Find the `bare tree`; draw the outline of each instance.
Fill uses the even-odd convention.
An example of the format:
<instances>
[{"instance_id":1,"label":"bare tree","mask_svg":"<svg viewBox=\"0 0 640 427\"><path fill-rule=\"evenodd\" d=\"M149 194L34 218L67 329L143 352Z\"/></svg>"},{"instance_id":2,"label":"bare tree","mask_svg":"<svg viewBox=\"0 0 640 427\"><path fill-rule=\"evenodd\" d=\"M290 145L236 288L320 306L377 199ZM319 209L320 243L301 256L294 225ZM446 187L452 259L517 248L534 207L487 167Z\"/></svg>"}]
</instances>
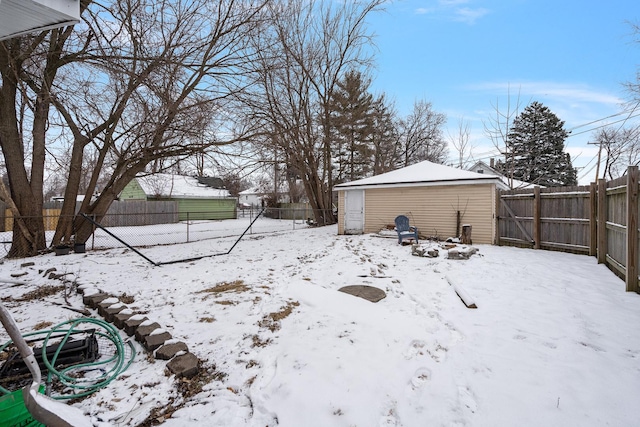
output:
<instances>
[{"instance_id":1,"label":"bare tree","mask_svg":"<svg viewBox=\"0 0 640 427\"><path fill-rule=\"evenodd\" d=\"M467 162L472 158L472 154L474 147L470 140L470 123L462 118L458 122L458 131L456 135L449 134L450 141L457 153L458 161L457 167L462 169Z\"/></svg>"},{"instance_id":2,"label":"bare tree","mask_svg":"<svg viewBox=\"0 0 640 427\"><path fill-rule=\"evenodd\" d=\"M237 119L237 106L232 102L246 86L246 67L252 59L244 48L248 37L256 28L267 0L243 1L224 0L216 2L175 0L155 1L132 0L128 2L118 2L105 18L94 20L106 32L105 23L114 21L122 24L115 33L99 50L102 54L95 62L94 67L113 82L113 102L104 105L109 113L100 124L105 129L98 137L88 138L75 119L79 115L61 107L77 140L88 140L97 145L103 161L93 175L89 189L93 191L100 170L106 160L112 165L108 183L94 202L81 204L80 212L100 219L120 192L134 176L159 159L183 159L210 147L245 140L251 132L245 121ZM59 227L55 236L65 239L75 232L76 239L83 241L92 233L90 224L77 217L73 226ZM116 59L107 54L115 49L121 53ZM160 16L162 25L155 22Z\"/></svg>"},{"instance_id":3,"label":"bare tree","mask_svg":"<svg viewBox=\"0 0 640 427\"><path fill-rule=\"evenodd\" d=\"M127 0L115 2L83 2L83 24L74 29L53 30L31 37L25 37L0 43L0 72L2 76L0 140L7 165L15 216L25 223L15 229L11 255L32 255L46 246L42 221L42 178L51 105L55 108L69 130L72 142L62 214L53 242L84 241L92 231L90 224L79 217L73 220L76 196L83 186L88 197L99 191L98 198L85 197L79 212L101 219L119 193L134 176L155 162L159 170L215 145L222 145L246 139L251 130L244 121L240 124L235 95L246 88L247 65L253 60L244 49L248 37L256 28L267 0L224 0L213 2L202 0ZM25 167L24 126L31 124L32 163L30 178ZM95 154L89 174L82 173L88 151ZM20 120L19 106L30 113L29 120ZM101 179L105 180L104 186L98 188ZM89 180L81 184L86 174Z\"/></svg>"},{"instance_id":4,"label":"bare tree","mask_svg":"<svg viewBox=\"0 0 640 427\"><path fill-rule=\"evenodd\" d=\"M608 127L600 129L594 134L595 143L600 145L600 151L605 154L605 164L602 170L602 178L612 179L623 176L628 166L640 164L640 126L628 127L614 129L613 127Z\"/></svg>"},{"instance_id":5,"label":"bare tree","mask_svg":"<svg viewBox=\"0 0 640 427\"><path fill-rule=\"evenodd\" d=\"M506 107L501 107L498 99L493 107L494 116L489 118L484 124L484 129L486 136L490 139L494 146L504 158L503 162L498 161L498 164L513 165L512 158L508 143L508 136L511 131L513 122L518 115L521 106L520 95L520 90L514 102L511 98L510 88L507 94ZM508 179L510 188L513 188L514 170L509 170L501 171Z\"/></svg>"},{"instance_id":6,"label":"bare tree","mask_svg":"<svg viewBox=\"0 0 640 427\"><path fill-rule=\"evenodd\" d=\"M272 1L269 6L269 22L252 43L259 59L255 62L255 79L259 85L251 102L253 106L252 119L261 124L264 130L263 144L276 148L282 155L285 163L298 171L318 224L327 224L335 222L332 213L332 163L330 117L331 96L345 72L367 65L370 59L365 50L370 42L370 35L366 32L365 18L385 2L380 0L340 2L297 0Z\"/></svg>"},{"instance_id":7,"label":"bare tree","mask_svg":"<svg viewBox=\"0 0 640 427\"><path fill-rule=\"evenodd\" d=\"M416 101L412 112L406 119L401 120L399 133L401 146L401 168L420 161L427 160L437 163L444 163L447 157L447 144L443 137L442 128L446 122L446 115L434 111L430 102L422 101Z\"/></svg>"},{"instance_id":8,"label":"bare tree","mask_svg":"<svg viewBox=\"0 0 640 427\"><path fill-rule=\"evenodd\" d=\"M65 45L74 43L73 27L65 27L0 42L0 140L10 187L1 186L0 197L10 208L14 217L13 238L9 256L35 255L47 246L42 215L44 184L44 175L50 112L52 104L51 89L57 78L61 67L77 59L65 52ZM77 54L84 51L85 45L76 42ZM81 1L81 12L85 11L90 1Z\"/></svg>"}]
</instances>

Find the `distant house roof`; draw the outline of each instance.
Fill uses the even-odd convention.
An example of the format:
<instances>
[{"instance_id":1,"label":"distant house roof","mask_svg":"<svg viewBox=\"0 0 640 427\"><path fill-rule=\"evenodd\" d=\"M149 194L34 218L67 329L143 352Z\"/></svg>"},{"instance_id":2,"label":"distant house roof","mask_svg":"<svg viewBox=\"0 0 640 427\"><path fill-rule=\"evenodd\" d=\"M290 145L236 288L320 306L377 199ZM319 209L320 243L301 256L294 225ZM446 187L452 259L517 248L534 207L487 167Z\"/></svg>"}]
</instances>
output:
<instances>
[{"instance_id":1,"label":"distant house roof","mask_svg":"<svg viewBox=\"0 0 640 427\"><path fill-rule=\"evenodd\" d=\"M224 189L225 185L222 179L218 177L214 177L199 176L197 179L199 183L207 186L213 188L220 189Z\"/></svg>"},{"instance_id":2,"label":"distant house roof","mask_svg":"<svg viewBox=\"0 0 640 427\"><path fill-rule=\"evenodd\" d=\"M257 195L262 196L268 193L264 191L264 190L258 187L253 187L240 192L239 195Z\"/></svg>"},{"instance_id":3,"label":"distant house roof","mask_svg":"<svg viewBox=\"0 0 640 427\"><path fill-rule=\"evenodd\" d=\"M180 175L158 173L149 175L135 177L147 196L153 197L174 198L223 198L230 197L229 191L225 189L220 189L212 188L204 184L201 184L197 178Z\"/></svg>"},{"instance_id":4,"label":"distant house roof","mask_svg":"<svg viewBox=\"0 0 640 427\"><path fill-rule=\"evenodd\" d=\"M496 176L500 178L507 187L515 189L528 188L532 188L536 186L536 184L529 183L515 179L511 179L506 176L482 161L477 161L473 166L468 169L471 171L475 171L480 168L488 174ZM537 185L537 186L545 188L543 186Z\"/></svg>"},{"instance_id":5,"label":"distant house roof","mask_svg":"<svg viewBox=\"0 0 640 427\"><path fill-rule=\"evenodd\" d=\"M484 184L491 183L495 184L500 188L506 188L506 186L497 176L480 174L465 170L425 161L406 167L382 174L334 186L334 190L341 190L374 187L382 188L395 187L418 186L452 185L471 184Z\"/></svg>"}]
</instances>

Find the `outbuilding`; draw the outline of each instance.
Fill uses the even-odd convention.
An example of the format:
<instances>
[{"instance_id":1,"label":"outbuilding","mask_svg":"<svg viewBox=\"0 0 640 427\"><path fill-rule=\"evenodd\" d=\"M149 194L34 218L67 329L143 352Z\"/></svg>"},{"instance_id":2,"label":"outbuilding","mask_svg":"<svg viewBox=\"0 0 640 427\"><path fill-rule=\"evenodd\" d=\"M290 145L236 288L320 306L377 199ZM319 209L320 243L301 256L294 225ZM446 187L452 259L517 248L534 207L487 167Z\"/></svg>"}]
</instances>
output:
<instances>
[{"instance_id":1,"label":"outbuilding","mask_svg":"<svg viewBox=\"0 0 640 427\"><path fill-rule=\"evenodd\" d=\"M222 188L212 188L211 184L215 182L210 179L160 173L149 175L140 175L133 179L120 194L119 198L123 201L145 200L150 201L176 201L178 205L179 220L207 220L234 219L237 215L236 207L237 199L230 196L229 191Z\"/></svg>"},{"instance_id":2,"label":"outbuilding","mask_svg":"<svg viewBox=\"0 0 640 427\"><path fill-rule=\"evenodd\" d=\"M411 225L418 226L420 238L437 237L443 239L460 235L462 225L471 224L473 243L494 244L497 189L508 189L499 177L455 168L424 161L413 165L375 176L337 185L333 188L338 194L338 234L350 234L373 233L392 226L397 215L406 215L410 220Z\"/></svg>"}]
</instances>

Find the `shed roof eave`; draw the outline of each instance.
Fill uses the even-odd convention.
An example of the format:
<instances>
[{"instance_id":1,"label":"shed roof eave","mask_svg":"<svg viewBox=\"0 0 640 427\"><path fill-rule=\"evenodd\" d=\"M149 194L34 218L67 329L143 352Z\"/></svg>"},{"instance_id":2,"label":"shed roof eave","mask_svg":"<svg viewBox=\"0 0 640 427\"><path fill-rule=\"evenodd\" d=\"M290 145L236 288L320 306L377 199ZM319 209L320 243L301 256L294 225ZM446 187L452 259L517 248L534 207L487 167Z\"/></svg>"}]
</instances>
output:
<instances>
[{"instance_id":1,"label":"shed roof eave","mask_svg":"<svg viewBox=\"0 0 640 427\"><path fill-rule=\"evenodd\" d=\"M80 0L0 0L0 40L4 40L36 31L42 31L50 29L69 25L73 25L80 22Z\"/></svg>"},{"instance_id":2,"label":"shed roof eave","mask_svg":"<svg viewBox=\"0 0 640 427\"><path fill-rule=\"evenodd\" d=\"M502 187L506 187L498 177L486 177L488 178L463 180L458 179L454 180L422 181L409 182L387 183L359 184L352 185L347 183L334 186L333 191L338 191L358 189L377 188L393 188L408 187L431 186L469 185L493 184L502 189Z\"/></svg>"}]
</instances>

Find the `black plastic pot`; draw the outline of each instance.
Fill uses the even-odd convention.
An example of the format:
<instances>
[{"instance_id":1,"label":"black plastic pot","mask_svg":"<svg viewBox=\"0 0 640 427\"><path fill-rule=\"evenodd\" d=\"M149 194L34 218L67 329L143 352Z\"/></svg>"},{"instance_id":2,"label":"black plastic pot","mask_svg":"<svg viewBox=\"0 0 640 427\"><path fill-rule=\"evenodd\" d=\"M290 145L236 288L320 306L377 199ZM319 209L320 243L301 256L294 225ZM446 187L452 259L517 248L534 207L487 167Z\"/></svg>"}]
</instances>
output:
<instances>
[{"instance_id":1,"label":"black plastic pot","mask_svg":"<svg viewBox=\"0 0 640 427\"><path fill-rule=\"evenodd\" d=\"M84 253L86 252L86 248L85 243L75 243L73 248L75 253Z\"/></svg>"},{"instance_id":2,"label":"black plastic pot","mask_svg":"<svg viewBox=\"0 0 640 427\"><path fill-rule=\"evenodd\" d=\"M63 255L68 255L70 252L70 247L65 245L60 245L62 246L56 246L54 249L56 256Z\"/></svg>"}]
</instances>

